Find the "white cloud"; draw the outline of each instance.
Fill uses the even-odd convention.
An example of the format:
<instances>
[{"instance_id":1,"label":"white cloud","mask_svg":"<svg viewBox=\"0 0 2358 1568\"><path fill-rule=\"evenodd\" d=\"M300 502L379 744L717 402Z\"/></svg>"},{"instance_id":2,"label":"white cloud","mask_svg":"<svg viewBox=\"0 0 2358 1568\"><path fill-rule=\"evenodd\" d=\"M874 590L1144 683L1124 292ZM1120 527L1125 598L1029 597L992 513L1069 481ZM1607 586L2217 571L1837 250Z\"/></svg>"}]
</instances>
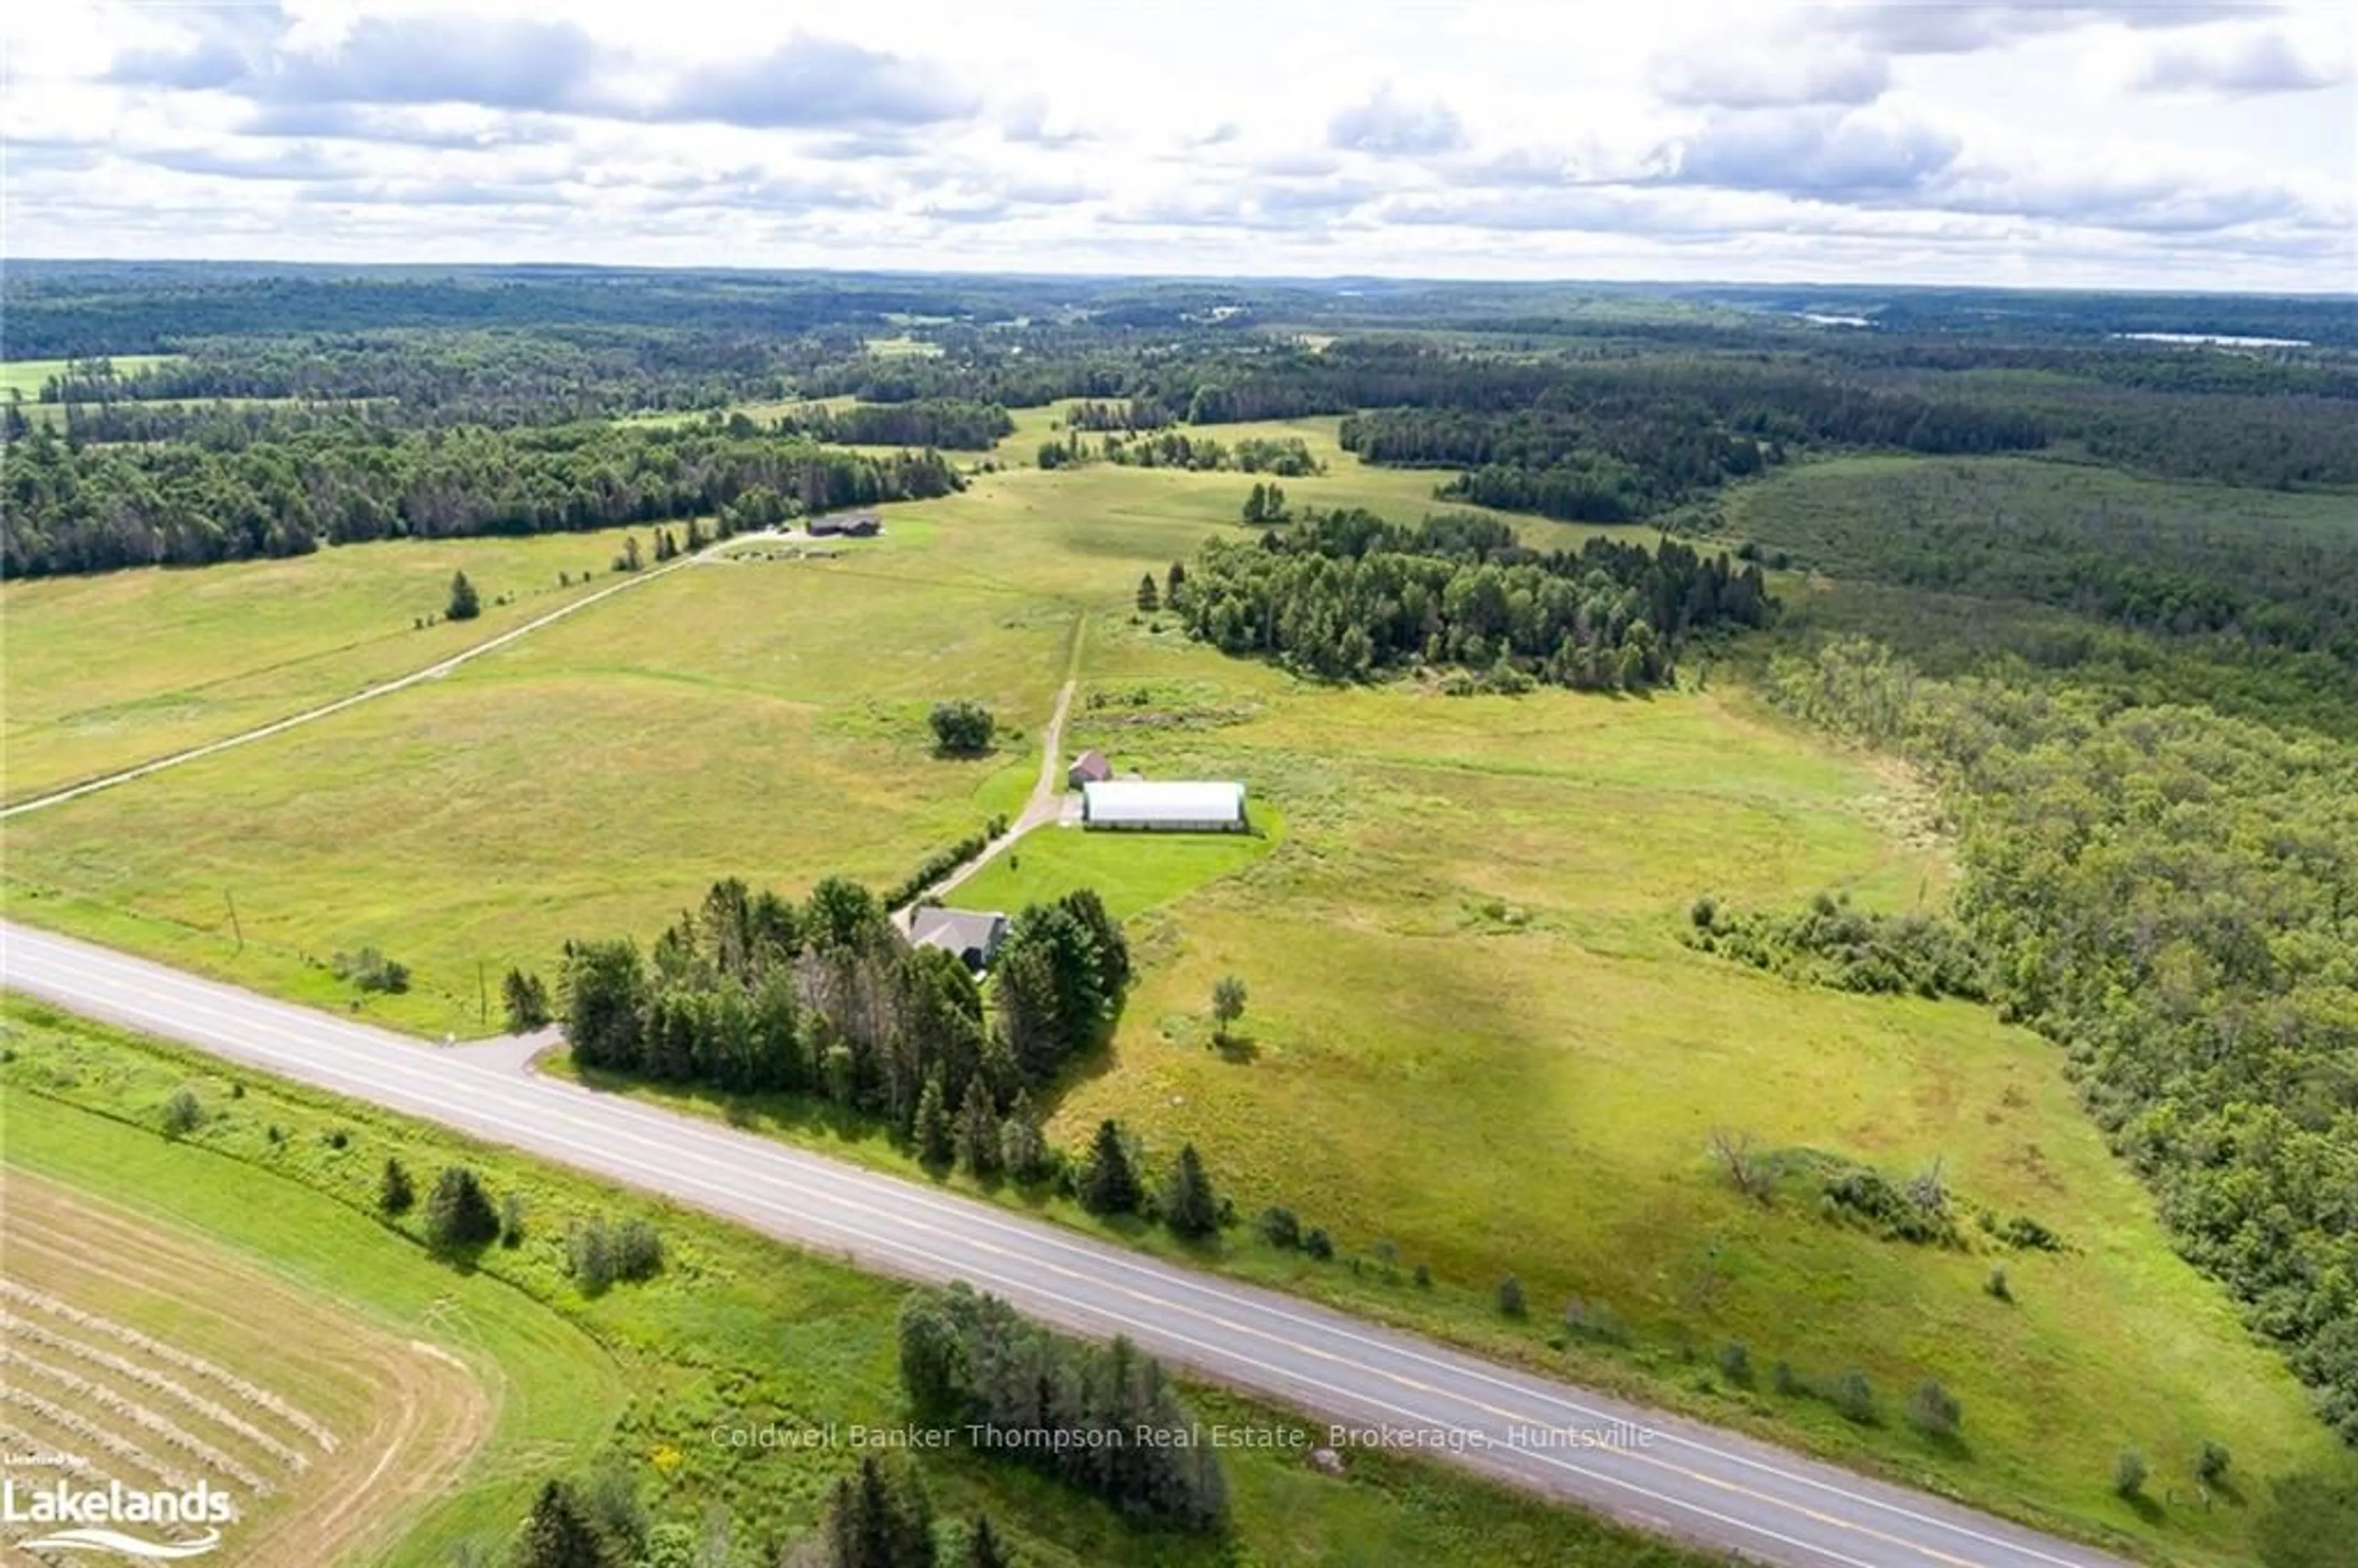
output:
<instances>
[{"instance_id":1,"label":"white cloud","mask_svg":"<svg viewBox=\"0 0 2358 1568\"><path fill-rule=\"evenodd\" d=\"M1340 108L1328 122L1327 144L1337 149L1381 155L1430 154L1450 150L1463 144L1464 131L1456 113L1439 102L1410 102L1398 97L1388 84L1368 100Z\"/></svg>"},{"instance_id":2,"label":"white cloud","mask_svg":"<svg viewBox=\"0 0 2358 1568\"><path fill-rule=\"evenodd\" d=\"M1255 12L1249 37L1125 5L1079 17L1055 0L1003 0L983 26L963 0L876 0L795 21L694 0L575 0L557 11L519 0L287 0L283 8L54 0L0 12L7 232L16 254L282 254L299 259L540 259L1156 271L1740 276L2346 287L2353 167L2349 15L2330 4L2266 12L2190 4L1759 5L1674 0L1650 8L1472 4L1451 10L1326 0Z\"/></svg>"},{"instance_id":3,"label":"white cloud","mask_svg":"<svg viewBox=\"0 0 2358 1568\"><path fill-rule=\"evenodd\" d=\"M1863 104L1877 100L1890 85L1888 58L1846 40L1815 41L1790 39L1759 47L1693 46L1667 53L1654 64L1655 82L1662 97L1671 103L1742 108L1821 104Z\"/></svg>"},{"instance_id":4,"label":"white cloud","mask_svg":"<svg viewBox=\"0 0 2358 1568\"><path fill-rule=\"evenodd\" d=\"M2337 49L2330 35L2302 36L2284 27L2266 27L2211 29L2152 43L2133 72L2133 86L2161 92L2208 92L2232 95L2311 92L2351 81L2353 63L2346 29Z\"/></svg>"}]
</instances>

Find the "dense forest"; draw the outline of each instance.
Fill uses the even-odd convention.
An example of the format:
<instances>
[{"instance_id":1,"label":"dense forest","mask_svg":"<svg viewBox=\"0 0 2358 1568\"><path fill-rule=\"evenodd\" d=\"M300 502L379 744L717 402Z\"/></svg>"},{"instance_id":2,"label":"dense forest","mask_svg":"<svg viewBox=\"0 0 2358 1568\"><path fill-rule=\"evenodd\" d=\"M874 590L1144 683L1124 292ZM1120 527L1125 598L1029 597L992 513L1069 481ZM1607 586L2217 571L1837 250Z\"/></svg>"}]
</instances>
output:
<instances>
[{"instance_id":1,"label":"dense forest","mask_svg":"<svg viewBox=\"0 0 2358 1568\"><path fill-rule=\"evenodd\" d=\"M781 427L822 441L858 445L939 448L959 450L986 451L1015 428L1013 420L1001 406L966 399L928 397L902 403L858 404L833 413L815 405L782 419Z\"/></svg>"},{"instance_id":2,"label":"dense forest","mask_svg":"<svg viewBox=\"0 0 2358 1568\"><path fill-rule=\"evenodd\" d=\"M1368 462L1402 466L1444 466L1468 470L1441 492L1447 498L1574 521L1617 522L1643 516L1727 480L1754 473L1784 457L1782 446L1720 427L1702 406L1618 401L1576 413L1534 408L1500 416L1450 410L1391 410L1345 418L1341 443Z\"/></svg>"},{"instance_id":3,"label":"dense forest","mask_svg":"<svg viewBox=\"0 0 2358 1568\"><path fill-rule=\"evenodd\" d=\"M2064 1048L2092 1115L2155 1191L2180 1249L2244 1300L2255 1328L2283 1343L2330 1425L2358 1444L2358 755L2347 746L2187 706L2119 707L2069 682L1925 678L1874 644L1854 639L1778 664L1771 685L1778 701L1809 719L1906 752L1935 768L1963 820L1961 918L1984 956L2000 1005Z\"/></svg>"},{"instance_id":4,"label":"dense forest","mask_svg":"<svg viewBox=\"0 0 2358 1568\"><path fill-rule=\"evenodd\" d=\"M238 445L81 445L39 429L12 446L0 501L0 570L12 577L299 555L323 545L389 538L575 531L715 514L757 487L783 498L791 514L948 494L964 482L954 468L932 451L869 458L789 436L739 436L700 426L573 425L538 428L390 431L347 415L285 434L273 427Z\"/></svg>"},{"instance_id":5,"label":"dense forest","mask_svg":"<svg viewBox=\"0 0 2358 1568\"><path fill-rule=\"evenodd\" d=\"M1357 679L1408 662L1469 667L1507 685L1536 678L1583 688L1639 688L1670 680L1678 652L1691 635L1714 628L1764 626L1776 611L1759 569L1666 540L1658 548L1594 538L1577 551L1539 552L1520 545L1508 524L1467 513L1438 515L1409 528L1362 512L1310 514L1252 543L1213 540L1184 571L1174 570L1168 601L1193 634L1231 654L1264 653L1326 678Z\"/></svg>"},{"instance_id":6,"label":"dense forest","mask_svg":"<svg viewBox=\"0 0 2358 1568\"><path fill-rule=\"evenodd\" d=\"M591 328L528 332L513 330L451 331L386 330L198 340L172 358L126 370L106 357L70 361L38 390L39 402L92 405L167 400L277 399L336 402L383 401L378 417L406 424L549 423L648 410L695 410L788 396L802 374L840 355L848 345L811 340L667 330Z\"/></svg>"},{"instance_id":7,"label":"dense forest","mask_svg":"<svg viewBox=\"0 0 2358 1568\"><path fill-rule=\"evenodd\" d=\"M1948 462L1790 471L1774 484L1677 513L1665 524L1697 538L1734 543L1742 554L1835 577L1843 587L1810 596L1805 620L1873 633L1946 671L1969 667L1977 657L2001 651L2143 700L2186 695L2241 712L2266 712L2343 734L2358 716L2358 535L2331 498L2150 484L2074 465ZM1861 614L1879 590L1887 612Z\"/></svg>"},{"instance_id":8,"label":"dense forest","mask_svg":"<svg viewBox=\"0 0 2358 1568\"><path fill-rule=\"evenodd\" d=\"M891 925L883 903L859 884L827 878L798 905L734 880L716 884L697 911L681 916L645 953L627 936L568 944L558 991L575 1060L593 1070L733 1091L806 1094L879 1119L904 1137L914 1133L921 1113L1001 1124L1028 1115L1027 1092L1045 1087L1068 1059L1099 1039L1130 979L1127 942L1095 894L1085 891L1021 912L994 960L989 1002L964 965L948 952L909 946ZM1036 1137L1036 1128L1016 1127L1011 1139Z\"/></svg>"}]
</instances>

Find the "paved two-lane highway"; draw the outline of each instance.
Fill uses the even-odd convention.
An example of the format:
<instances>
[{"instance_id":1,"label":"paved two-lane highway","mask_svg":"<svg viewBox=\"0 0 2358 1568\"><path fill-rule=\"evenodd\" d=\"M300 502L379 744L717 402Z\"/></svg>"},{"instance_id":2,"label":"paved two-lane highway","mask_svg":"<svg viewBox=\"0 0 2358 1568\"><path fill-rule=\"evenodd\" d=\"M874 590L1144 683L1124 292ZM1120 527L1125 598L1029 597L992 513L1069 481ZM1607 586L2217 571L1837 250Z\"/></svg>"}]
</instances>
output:
<instances>
[{"instance_id":1,"label":"paved two-lane highway","mask_svg":"<svg viewBox=\"0 0 2358 1568\"><path fill-rule=\"evenodd\" d=\"M781 1238L912 1279L968 1281L1039 1317L1095 1336L1122 1336L1207 1378L1317 1415L1358 1430L1342 1447L1384 1435L1506 1483L1693 1541L1795 1568L2116 1568L2119 1559L1731 1433L1527 1374L1298 1300L1166 1263L981 1204L707 1122L503 1066L42 932L0 924L0 980L7 989L690 1204Z\"/></svg>"}]
</instances>

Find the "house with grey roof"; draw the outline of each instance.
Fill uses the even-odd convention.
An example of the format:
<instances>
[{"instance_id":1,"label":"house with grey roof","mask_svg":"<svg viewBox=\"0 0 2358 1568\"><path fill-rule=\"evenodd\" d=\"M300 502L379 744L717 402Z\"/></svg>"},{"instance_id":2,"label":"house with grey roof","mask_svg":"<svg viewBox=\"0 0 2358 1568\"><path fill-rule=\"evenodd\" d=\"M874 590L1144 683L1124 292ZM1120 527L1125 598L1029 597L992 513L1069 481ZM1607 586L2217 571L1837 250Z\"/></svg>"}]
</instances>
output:
<instances>
[{"instance_id":1,"label":"house with grey roof","mask_svg":"<svg viewBox=\"0 0 2358 1568\"><path fill-rule=\"evenodd\" d=\"M813 536L873 537L882 532L882 520L872 510L826 514L809 519L806 530Z\"/></svg>"},{"instance_id":2,"label":"house with grey roof","mask_svg":"<svg viewBox=\"0 0 2358 1568\"><path fill-rule=\"evenodd\" d=\"M1006 937L1011 922L1002 912L961 910L929 904L911 912L908 936L914 946L937 948L955 954L975 973L986 969Z\"/></svg>"}]
</instances>

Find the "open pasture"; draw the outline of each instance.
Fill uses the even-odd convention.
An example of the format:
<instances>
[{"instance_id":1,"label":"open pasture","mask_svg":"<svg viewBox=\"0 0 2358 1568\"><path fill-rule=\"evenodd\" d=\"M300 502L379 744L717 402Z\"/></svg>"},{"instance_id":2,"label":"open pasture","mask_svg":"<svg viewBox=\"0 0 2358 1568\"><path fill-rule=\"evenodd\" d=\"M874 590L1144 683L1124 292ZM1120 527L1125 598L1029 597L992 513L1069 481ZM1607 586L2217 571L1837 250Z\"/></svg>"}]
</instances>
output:
<instances>
[{"instance_id":1,"label":"open pasture","mask_svg":"<svg viewBox=\"0 0 2358 1568\"><path fill-rule=\"evenodd\" d=\"M544 1478L604 1473L633 1487L654 1517L705 1538L719 1509L737 1563L778 1562L859 1456L851 1446L759 1450L713 1442L712 1432L775 1422L896 1425L909 1419L895 1368L894 1313L907 1287L533 1162L470 1145L445 1132L247 1076L232 1101L226 1074L128 1036L7 1002L12 1164L137 1207L208 1250L294 1287L331 1290L403 1336L447 1347L496 1393L497 1427L460 1476L448 1476L408 1530L292 1563L366 1562L412 1568L496 1562ZM1228 1568L1249 1541L1249 1561L1276 1568L1341 1563L1419 1568L1438 1563L1522 1568L1699 1568L1701 1558L1401 1455L1364 1452L1342 1477L1319 1474L1297 1451L1229 1450L1232 1530L1211 1538L1139 1529L1116 1510L1002 1460L960 1449L917 1454L940 1519L965 1519L986 1509L1032 1568L1093 1568L1108 1563ZM462 1160L525 1206L521 1245L489 1249L465 1271L432 1260L405 1232L368 1217L378 1168L390 1152L421 1173ZM587 1297L564 1271L568 1227L589 1217L645 1216L661 1227L665 1266L652 1279ZM1206 1422L1317 1426L1302 1417L1206 1389L1186 1396ZM177 1087L192 1087L209 1112L200 1130L171 1143L152 1131L157 1106Z\"/></svg>"},{"instance_id":2,"label":"open pasture","mask_svg":"<svg viewBox=\"0 0 2358 1568\"><path fill-rule=\"evenodd\" d=\"M1918 1476L2134 1531L2148 1524L2108 1490L2113 1455L2136 1446L2182 1480L2205 1439L2224 1443L2256 1476L2331 1461L2332 1446L2275 1355L2249 1339L2226 1297L2173 1254L2147 1197L2081 1112L2052 1046L1966 1002L1864 997L1793 985L1689 949L1676 937L1697 894L1745 908L1790 907L1823 888L1881 910L1943 908L1952 871L1920 782L1873 759L1839 753L1718 687L1632 700L1544 691L1516 698L1439 697L1406 684L1349 691L1314 688L1128 624L1097 633L1070 738L1153 775L1239 776L1284 812L1286 836L1267 856L1160 904L1133 933L1151 960L1108 1052L1060 1100L1054 1131L1075 1147L1108 1115L1149 1130L1158 1149L1195 1141L1245 1215L1282 1203L1372 1269L1245 1260L1307 1289L1530 1351L1615 1378L1636 1366ZM1769 1206L1739 1196L1711 1151L1715 1128L1773 1150L1815 1149L1905 1178L1938 1169L1963 1214L2030 1215L2066 1235L2062 1253L2018 1252L1969 1231L1964 1248L1910 1247L1823 1218L1806 1181ZM1864 1370L1884 1412L1869 1428L1768 1389L1777 1360L1812 1379ZM2249 1515L2186 1505L2168 1520L2172 1551L2235 1558ZM1898 1408L1930 1377L1963 1401L1965 1440L1953 1444L1912 1432ZM1248 1011L1227 1046L1212 1042L1207 997L1224 973L1248 982ZM1499 1318L1487 1296L1510 1273L1531 1303L1528 1326ZM1573 1301L1622 1327L1565 1339ZM1748 1347L1749 1387L1715 1369L1730 1341ZM1371 1284L1424 1264L1443 1288ZM1986 1289L1995 1268L2009 1271L2010 1301Z\"/></svg>"},{"instance_id":3,"label":"open pasture","mask_svg":"<svg viewBox=\"0 0 2358 1568\"><path fill-rule=\"evenodd\" d=\"M6 799L12 802L248 729L439 661L594 590L624 580L608 569L625 531L512 539L406 540L343 546L288 559L10 581L0 588L6 656L0 663L0 744ZM418 619L442 615L452 574L461 571L477 586L483 609L477 620L417 627Z\"/></svg>"},{"instance_id":4,"label":"open pasture","mask_svg":"<svg viewBox=\"0 0 2358 1568\"><path fill-rule=\"evenodd\" d=\"M32 406L39 396L45 383L65 372L70 362L64 359L0 360L0 401L5 401L11 393L20 394L26 405ZM178 357L165 354L126 354L111 356L111 362L119 373L127 375Z\"/></svg>"},{"instance_id":5,"label":"open pasture","mask_svg":"<svg viewBox=\"0 0 2358 1568\"><path fill-rule=\"evenodd\" d=\"M2146 1199L2076 1107L2053 1048L1974 1006L1801 989L1686 948L1677 937L1693 899L1785 909L1824 889L1879 910L1943 909L1952 870L1921 782L1794 729L1694 657L1681 688L1638 699L1545 689L1521 697L1451 697L1418 681L1336 689L1191 643L1132 595L1235 518L1248 476L1098 466L982 474L965 494L885 511L885 535L825 558L698 563L437 681L295 733L8 825L12 911L278 991L363 1007L416 1030L485 1032L477 973L552 966L566 937L652 933L723 874L796 891L833 871L883 883L1022 799L1076 622L1086 627L1066 752L1093 745L1151 777L1240 777L1283 828L1271 842L1184 843L1045 829L962 889L957 903L1014 904L1086 876L1136 922L1142 976L1112 1041L1059 1095L1053 1130L1067 1145L1115 1115L1166 1153L1192 1140L1244 1216L1280 1203L1329 1230L1361 1271L1239 1247L1235 1266L1581 1373L1637 1383L1980 1497L2163 1540L2185 1561L2234 1562L2246 1547L2248 1510L2177 1509L2158 1526L2110 1492L2114 1455L2132 1445L2180 1479L2208 1439L2255 1478L2325 1463L2331 1446L2278 1361L2247 1336L2223 1296L2173 1256ZM1764 1207L1735 1194L1710 1152L1714 1129L1870 1164L1900 1181L1939 1165L1962 1210L2035 1217L2066 1237L2061 1254L1911 1247L1825 1220L1804 1193ZM1288 496L1415 517L1432 476L1367 470L1343 455ZM1001 715L997 752L975 762L933 757L925 709L965 695ZM1867 1426L1769 1387L1779 1359L1813 1379L1862 1371L1882 1412ZM365 942L414 967L411 993L361 1000L316 961ZM1961 1441L1921 1437L1899 1411L1924 1379L1939 1379L1964 1409ZM1213 981L1231 972L1251 991L1236 1040L1216 1047L1205 1012ZM1628 1347L1563 1328L1572 1300L1624 1325ZM1488 1309L1491 1288L1514 1274L1531 1306L1524 1324ZM1748 1387L1714 1369L1730 1342L1747 1346ZM1583 529L1527 523L1526 536L1571 542ZM237 947L222 890L234 888L245 944Z\"/></svg>"}]
</instances>

